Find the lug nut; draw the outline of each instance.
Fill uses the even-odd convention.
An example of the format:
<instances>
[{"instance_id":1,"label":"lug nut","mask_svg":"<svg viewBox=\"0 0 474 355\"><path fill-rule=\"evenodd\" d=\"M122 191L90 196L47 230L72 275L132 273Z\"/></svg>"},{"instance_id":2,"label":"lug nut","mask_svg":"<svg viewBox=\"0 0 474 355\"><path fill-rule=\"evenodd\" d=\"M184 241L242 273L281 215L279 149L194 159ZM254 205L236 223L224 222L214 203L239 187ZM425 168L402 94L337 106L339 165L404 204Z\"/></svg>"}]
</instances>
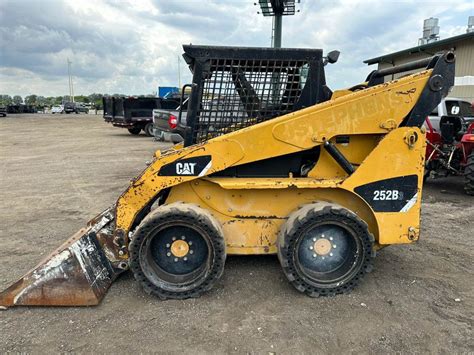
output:
<instances>
[{"instance_id":1,"label":"lug nut","mask_svg":"<svg viewBox=\"0 0 474 355\"><path fill-rule=\"evenodd\" d=\"M333 238L334 237L329 237L329 241L330 239L332 242Z\"/></svg>"},{"instance_id":2,"label":"lug nut","mask_svg":"<svg viewBox=\"0 0 474 355\"><path fill-rule=\"evenodd\" d=\"M184 257L183 260L186 261L188 260L187 257Z\"/></svg>"},{"instance_id":3,"label":"lug nut","mask_svg":"<svg viewBox=\"0 0 474 355\"><path fill-rule=\"evenodd\" d=\"M167 242L166 247L169 248L170 246L169 242L168 244Z\"/></svg>"},{"instance_id":4,"label":"lug nut","mask_svg":"<svg viewBox=\"0 0 474 355\"><path fill-rule=\"evenodd\" d=\"M316 240L317 240L314 236L312 240L313 240L314 243Z\"/></svg>"},{"instance_id":5,"label":"lug nut","mask_svg":"<svg viewBox=\"0 0 474 355\"><path fill-rule=\"evenodd\" d=\"M166 254L169 258L171 255L171 253L169 252Z\"/></svg>"},{"instance_id":6,"label":"lug nut","mask_svg":"<svg viewBox=\"0 0 474 355\"><path fill-rule=\"evenodd\" d=\"M189 250L189 253L192 254L195 252L193 250Z\"/></svg>"},{"instance_id":7,"label":"lug nut","mask_svg":"<svg viewBox=\"0 0 474 355\"><path fill-rule=\"evenodd\" d=\"M181 236L181 239L184 240L185 240L185 236Z\"/></svg>"},{"instance_id":8,"label":"lug nut","mask_svg":"<svg viewBox=\"0 0 474 355\"><path fill-rule=\"evenodd\" d=\"M172 237L172 241L175 241L176 239L176 237Z\"/></svg>"},{"instance_id":9,"label":"lug nut","mask_svg":"<svg viewBox=\"0 0 474 355\"><path fill-rule=\"evenodd\" d=\"M333 255L333 253L328 254L332 257Z\"/></svg>"},{"instance_id":10,"label":"lug nut","mask_svg":"<svg viewBox=\"0 0 474 355\"><path fill-rule=\"evenodd\" d=\"M174 262L178 262L178 258L176 258L175 257Z\"/></svg>"},{"instance_id":11,"label":"lug nut","mask_svg":"<svg viewBox=\"0 0 474 355\"><path fill-rule=\"evenodd\" d=\"M335 244L333 244L333 248L336 248L338 246Z\"/></svg>"},{"instance_id":12,"label":"lug nut","mask_svg":"<svg viewBox=\"0 0 474 355\"><path fill-rule=\"evenodd\" d=\"M315 258L318 256L315 254L312 255L314 259Z\"/></svg>"},{"instance_id":13,"label":"lug nut","mask_svg":"<svg viewBox=\"0 0 474 355\"><path fill-rule=\"evenodd\" d=\"M193 241L190 241L188 243L190 247L193 243L191 242Z\"/></svg>"},{"instance_id":14,"label":"lug nut","mask_svg":"<svg viewBox=\"0 0 474 355\"><path fill-rule=\"evenodd\" d=\"M312 250L315 248L312 246L310 246L309 249Z\"/></svg>"}]
</instances>

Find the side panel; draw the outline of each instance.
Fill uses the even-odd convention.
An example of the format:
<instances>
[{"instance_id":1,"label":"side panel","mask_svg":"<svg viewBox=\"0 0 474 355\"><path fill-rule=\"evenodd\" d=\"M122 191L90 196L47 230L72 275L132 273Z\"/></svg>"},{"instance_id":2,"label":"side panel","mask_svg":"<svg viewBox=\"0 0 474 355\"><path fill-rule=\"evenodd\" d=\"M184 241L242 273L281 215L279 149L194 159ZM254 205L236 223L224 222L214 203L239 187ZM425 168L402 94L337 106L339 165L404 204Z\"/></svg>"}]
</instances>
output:
<instances>
[{"instance_id":1,"label":"side panel","mask_svg":"<svg viewBox=\"0 0 474 355\"><path fill-rule=\"evenodd\" d=\"M179 151L170 151L156 159L132 184L130 188L118 199L116 216L117 227L124 235L132 227L138 213L162 190L198 178L193 175L167 176L159 176L158 173L163 165L175 162L180 159L208 155L212 156L211 166L206 175L223 170L230 166L247 163L308 149L322 144L325 138L329 140L338 135L384 135L390 129L398 126L414 106L431 73L431 69L396 81L357 92L246 128L210 140L202 144L187 147Z\"/></svg>"},{"instance_id":2,"label":"side panel","mask_svg":"<svg viewBox=\"0 0 474 355\"><path fill-rule=\"evenodd\" d=\"M272 187L269 179L262 183L257 181L266 179L250 179L220 178L218 179L202 179L176 186L171 191L166 203L181 201L196 204L210 211L219 221L223 228L226 241L228 254L260 254L277 253L276 244L277 236L282 225L290 213L298 209L302 205L318 201L330 201L341 205L358 213L368 224L371 232L378 237L378 230L374 216L366 204L354 193L337 188L319 187L308 188L303 180L309 179L295 179L284 182L274 181ZM246 181L236 181L237 185L231 186L233 180L242 180ZM229 185L222 182L228 179ZM289 188L290 184L294 188ZM246 182L247 186L243 186Z\"/></svg>"},{"instance_id":3,"label":"side panel","mask_svg":"<svg viewBox=\"0 0 474 355\"><path fill-rule=\"evenodd\" d=\"M374 211L375 218L379 227L379 244L386 244L409 243L419 238L421 200L426 142L425 135L419 128L403 127L390 132L369 155L355 173L345 180L341 186L360 195Z\"/></svg>"},{"instance_id":4,"label":"side panel","mask_svg":"<svg viewBox=\"0 0 474 355\"><path fill-rule=\"evenodd\" d=\"M368 224L370 231L374 234L379 247L383 245L412 242L418 239L420 224L420 211L425 142L425 135L417 128L404 127L395 130L388 134L365 159L355 173L345 180L327 180L323 181L311 178L285 179L205 178L179 185L172 189L166 203L181 201L197 204L209 210L222 224L229 254L260 254L276 252L275 244L279 230L290 213L305 204L321 201L328 201L339 204L353 211Z\"/></svg>"}]
</instances>

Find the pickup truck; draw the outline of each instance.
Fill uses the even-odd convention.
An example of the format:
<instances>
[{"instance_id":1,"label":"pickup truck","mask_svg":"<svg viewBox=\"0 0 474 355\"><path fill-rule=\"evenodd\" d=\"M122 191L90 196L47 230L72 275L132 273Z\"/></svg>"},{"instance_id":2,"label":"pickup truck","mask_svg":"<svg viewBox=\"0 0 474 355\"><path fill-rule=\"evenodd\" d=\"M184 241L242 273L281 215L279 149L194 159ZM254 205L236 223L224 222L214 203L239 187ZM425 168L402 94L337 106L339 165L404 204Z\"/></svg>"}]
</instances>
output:
<instances>
[{"instance_id":1,"label":"pickup truck","mask_svg":"<svg viewBox=\"0 0 474 355\"><path fill-rule=\"evenodd\" d=\"M447 97L438 105L428 117L434 130L440 131L439 123L442 116L459 116L463 118L467 125L474 122L474 109L471 103L463 99Z\"/></svg>"},{"instance_id":2,"label":"pickup truck","mask_svg":"<svg viewBox=\"0 0 474 355\"><path fill-rule=\"evenodd\" d=\"M173 99L167 99L151 97L147 98L127 97L104 97L103 99L104 115L103 115L105 122L111 123L115 127L119 127L128 129L129 133L133 135L138 135L142 130L148 136L153 136L153 124L152 111L155 109L171 110L176 108L179 104L179 100Z\"/></svg>"},{"instance_id":3,"label":"pickup truck","mask_svg":"<svg viewBox=\"0 0 474 355\"><path fill-rule=\"evenodd\" d=\"M155 139L161 141L169 141L176 144L183 141L185 136L187 121L188 98L186 98L181 106L176 107L174 110L163 110L157 109L153 110L153 125ZM242 105L235 97L229 96L218 99L204 101L199 109L201 112L211 112L212 108L217 111L220 107L221 111L217 114L216 112L212 112L209 118L209 123L216 123L216 126L210 125L209 130L222 128L226 124L230 125L241 121L244 117L233 117L230 113L237 111L242 111L244 107L236 108Z\"/></svg>"},{"instance_id":4,"label":"pickup truck","mask_svg":"<svg viewBox=\"0 0 474 355\"><path fill-rule=\"evenodd\" d=\"M185 132L187 108L188 99L185 99L182 104L171 110L155 109L153 111L153 133L156 140L161 141L168 141L175 144L183 141ZM179 120L181 110L181 122Z\"/></svg>"}]
</instances>

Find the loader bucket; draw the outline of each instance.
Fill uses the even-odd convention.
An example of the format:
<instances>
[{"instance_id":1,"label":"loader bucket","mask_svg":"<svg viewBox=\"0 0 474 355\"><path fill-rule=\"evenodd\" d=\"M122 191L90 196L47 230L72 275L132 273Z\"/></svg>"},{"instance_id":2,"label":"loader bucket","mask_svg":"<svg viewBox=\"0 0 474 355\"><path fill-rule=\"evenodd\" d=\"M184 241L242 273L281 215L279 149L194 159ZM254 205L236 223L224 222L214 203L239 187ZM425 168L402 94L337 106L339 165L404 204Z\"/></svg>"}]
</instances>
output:
<instances>
[{"instance_id":1,"label":"loader bucket","mask_svg":"<svg viewBox=\"0 0 474 355\"><path fill-rule=\"evenodd\" d=\"M80 230L13 285L0 293L0 306L5 307L20 306L84 306L97 305L104 296L117 274L107 257L97 235L102 226L111 220L103 217L105 212L95 218L98 222Z\"/></svg>"}]
</instances>

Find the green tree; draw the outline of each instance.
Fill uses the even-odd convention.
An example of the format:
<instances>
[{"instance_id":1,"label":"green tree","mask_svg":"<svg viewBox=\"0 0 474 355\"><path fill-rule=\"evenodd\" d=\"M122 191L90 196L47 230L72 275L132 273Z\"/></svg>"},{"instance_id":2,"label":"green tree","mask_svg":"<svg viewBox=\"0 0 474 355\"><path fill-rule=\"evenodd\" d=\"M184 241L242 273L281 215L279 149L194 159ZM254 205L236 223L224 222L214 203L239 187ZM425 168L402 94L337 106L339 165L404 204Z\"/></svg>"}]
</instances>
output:
<instances>
[{"instance_id":1,"label":"green tree","mask_svg":"<svg viewBox=\"0 0 474 355\"><path fill-rule=\"evenodd\" d=\"M88 96L82 95L77 95L79 96L75 96L75 100L76 102L89 103L90 101Z\"/></svg>"},{"instance_id":2,"label":"green tree","mask_svg":"<svg viewBox=\"0 0 474 355\"><path fill-rule=\"evenodd\" d=\"M37 97L38 99L37 95L33 94L31 95L29 95L25 97L25 104L30 105L36 105L37 103Z\"/></svg>"},{"instance_id":3,"label":"green tree","mask_svg":"<svg viewBox=\"0 0 474 355\"><path fill-rule=\"evenodd\" d=\"M36 105L39 106L43 107L47 105L48 105L48 100L43 96L38 96L36 101Z\"/></svg>"},{"instance_id":4,"label":"green tree","mask_svg":"<svg viewBox=\"0 0 474 355\"><path fill-rule=\"evenodd\" d=\"M13 96L13 103L17 105L21 104L23 103L23 99L20 95L17 95Z\"/></svg>"},{"instance_id":5,"label":"green tree","mask_svg":"<svg viewBox=\"0 0 474 355\"><path fill-rule=\"evenodd\" d=\"M13 101L11 96L9 95L0 95L0 105L5 106L11 104Z\"/></svg>"},{"instance_id":6,"label":"green tree","mask_svg":"<svg viewBox=\"0 0 474 355\"><path fill-rule=\"evenodd\" d=\"M46 97L46 104L47 106L51 106L55 105L55 97Z\"/></svg>"},{"instance_id":7,"label":"green tree","mask_svg":"<svg viewBox=\"0 0 474 355\"><path fill-rule=\"evenodd\" d=\"M89 102L93 104L93 106L97 109L103 109L102 99L104 95L99 93L93 93L88 96Z\"/></svg>"}]
</instances>

